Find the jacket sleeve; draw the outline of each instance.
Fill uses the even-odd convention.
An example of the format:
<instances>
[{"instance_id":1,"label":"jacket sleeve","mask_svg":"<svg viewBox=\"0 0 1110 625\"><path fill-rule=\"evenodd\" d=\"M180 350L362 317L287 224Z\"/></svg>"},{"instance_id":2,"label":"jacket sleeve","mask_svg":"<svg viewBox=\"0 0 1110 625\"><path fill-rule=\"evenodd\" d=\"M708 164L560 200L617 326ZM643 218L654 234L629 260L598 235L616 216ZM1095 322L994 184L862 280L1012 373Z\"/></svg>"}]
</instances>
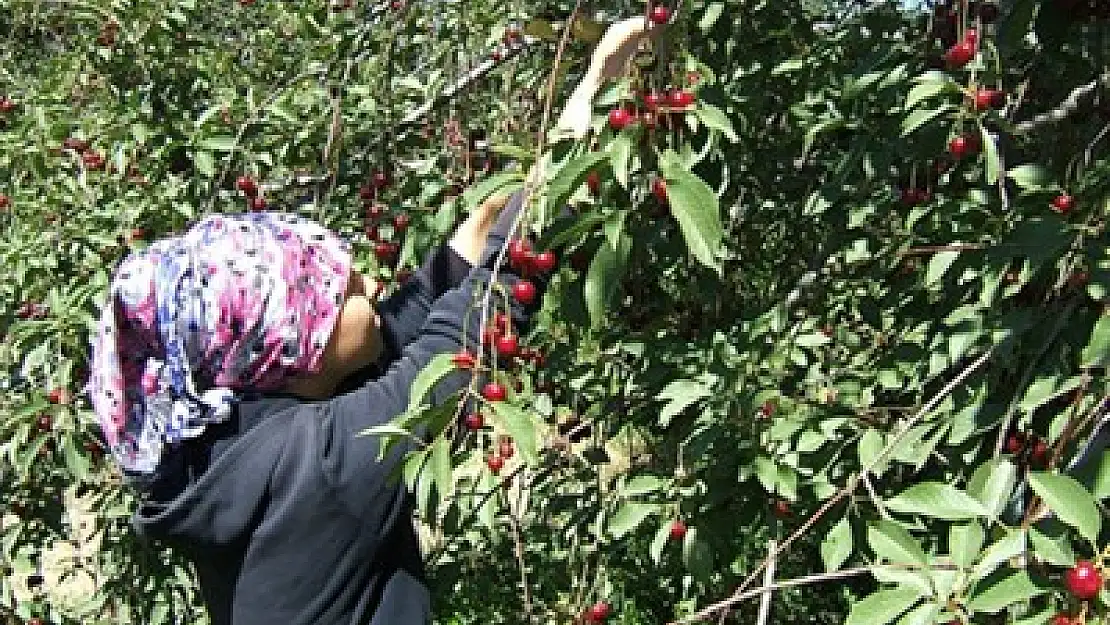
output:
<instances>
[{"instance_id":1,"label":"jacket sleeve","mask_svg":"<svg viewBox=\"0 0 1110 625\"><path fill-rule=\"evenodd\" d=\"M412 445L410 441L395 445L384 459L378 461L379 441L375 436L358 436L364 429L392 421L407 409L412 381L437 354L458 352L464 338L470 346L479 340L479 312L470 308L481 304L477 299L492 276L489 269L476 268L460 287L447 292L436 301L416 339L404 347L399 357L382 376L366 383L356 390L321 403L321 438L320 461L325 480L348 505L352 513L372 522L389 514L390 497L384 495L386 489L397 489L390 477ZM430 403L437 404L469 384L470 371L457 371L445 377L431 392ZM512 312L515 322L524 328L539 301L526 308L514 302ZM497 280L509 289L520 278L503 272Z\"/></svg>"}]
</instances>

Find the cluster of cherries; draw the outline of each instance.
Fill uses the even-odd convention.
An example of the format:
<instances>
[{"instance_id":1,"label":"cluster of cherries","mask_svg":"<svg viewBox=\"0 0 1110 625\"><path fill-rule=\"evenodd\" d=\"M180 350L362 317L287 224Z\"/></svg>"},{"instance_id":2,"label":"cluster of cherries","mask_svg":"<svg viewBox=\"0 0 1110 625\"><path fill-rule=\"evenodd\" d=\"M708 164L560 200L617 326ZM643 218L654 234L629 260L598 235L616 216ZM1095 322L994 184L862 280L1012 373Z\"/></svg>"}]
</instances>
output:
<instances>
[{"instance_id":1,"label":"cluster of cherries","mask_svg":"<svg viewBox=\"0 0 1110 625\"><path fill-rule=\"evenodd\" d=\"M379 262L386 265L391 265L396 262L400 249L400 243L383 235L380 228L381 223L387 216L391 221L393 236L398 237L404 234L411 224L411 217L403 211L391 216L389 206L377 201L378 195L392 184L392 179L387 171L377 170L372 173L369 181L359 188L359 197L364 203L364 233L374 245L374 253ZM399 271L398 278L401 282L402 275Z\"/></svg>"},{"instance_id":2,"label":"cluster of cherries","mask_svg":"<svg viewBox=\"0 0 1110 625\"><path fill-rule=\"evenodd\" d=\"M620 131L641 122L648 130L656 127L660 119L666 119L665 114L684 111L695 104L696 96L693 92L685 89L673 89L666 91L642 91L636 95L638 102L629 105L621 105L610 110L608 114L608 124L614 131ZM696 75L690 75L687 80L693 82L697 80Z\"/></svg>"},{"instance_id":3,"label":"cluster of cherries","mask_svg":"<svg viewBox=\"0 0 1110 625\"><path fill-rule=\"evenodd\" d=\"M23 320L42 320L48 317L49 313L49 307L45 304L37 302L23 301L15 312L16 317Z\"/></svg>"},{"instance_id":4,"label":"cluster of cherries","mask_svg":"<svg viewBox=\"0 0 1110 625\"><path fill-rule=\"evenodd\" d=\"M496 46L490 54L490 58L495 62L499 62L505 59L509 51L523 43L523 33L519 25L513 24L506 27L502 40L503 45Z\"/></svg>"},{"instance_id":5,"label":"cluster of cherries","mask_svg":"<svg viewBox=\"0 0 1110 625\"><path fill-rule=\"evenodd\" d=\"M1048 466L1048 459L1049 448L1047 442L1035 434L1027 434L1023 432L1013 432L1006 438L1006 451L1016 456L1027 456L1028 462L1034 467L1043 469Z\"/></svg>"}]
</instances>

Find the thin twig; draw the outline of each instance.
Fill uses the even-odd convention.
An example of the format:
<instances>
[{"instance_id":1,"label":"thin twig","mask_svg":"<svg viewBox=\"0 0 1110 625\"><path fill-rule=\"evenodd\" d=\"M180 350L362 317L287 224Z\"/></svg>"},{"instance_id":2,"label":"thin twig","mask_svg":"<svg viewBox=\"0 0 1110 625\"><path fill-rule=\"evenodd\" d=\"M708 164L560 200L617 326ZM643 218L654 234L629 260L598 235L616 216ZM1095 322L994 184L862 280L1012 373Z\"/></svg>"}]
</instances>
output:
<instances>
[{"instance_id":1,"label":"thin twig","mask_svg":"<svg viewBox=\"0 0 1110 625\"><path fill-rule=\"evenodd\" d=\"M862 475L869 473L877 466L883 462L894 448L918 422L935 409L947 396L991 358L997 348L992 346L966 368L943 388L912 417L869 464L862 468L861 472L853 476L833 497L829 499L809 518L770 554L763 562L752 571L732 596L677 621L673 621L668 625L678 625L697 622L750 596L744 592L752 582L768 565L772 557L777 557L811 529L821 517L857 488Z\"/></svg>"},{"instance_id":2,"label":"thin twig","mask_svg":"<svg viewBox=\"0 0 1110 625\"><path fill-rule=\"evenodd\" d=\"M1025 133L1031 132L1041 126L1065 120L1073 113L1079 109L1080 100L1090 95L1101 85L1110 84L1110 71L1093 80L1072 90L1064 100L1054 108L1031 119L1017 124L1015 128L1018 132Z\"/></svg>"},{"instance_id":3,"label":"thin twig","mask_svg":"<svg viewBox=\"0 0 1110 625\"><path fill-rule=\"evenodd\" d=\"M1084 167L1090 166L1090 165L1095 145L1104 138L1110 131L1110 124L1107 124L1094 138L1087 147L1084 153Z\"/></svg>"},{"instance_id":4,"label":"thin twig","mask_svg":"<svg viewBox=\"0 0 1110 625\"><path fill-rule=\"evenodd\" d=\"M768 563L764 572L764 579L763 588L767 589L774 585L774 578L777 561L776 554L776 540L772 539L768 541ZM773 594L769 589L762 594L756 625L767 625L770 614L771 606Z\"/></svg>"},{"instance_id":5,"label":"thin twig","mask_svg":"<svg viewBox=\"0 0 1110 625\"><path fill-rule=\"evenodd\" d=\"M525 618L527 623L533 623L534 619L529 579L528 579L526 562L524 556L525 549L520 529L520 523L518 518L514 515L510 515L511 521L511 528L514 545L514 550L518 566L520 571L523 606Z\"/></svg>"},{"instance_id":6,"label":"thin twig","mask_svg":"<svg viewBox=\"0 0 1110 625\"><path fill-rule=\"evenodd\" d=\"M920 246L909 248L898 253L899 256L904 256L921 255L953 251L957 252L966 251L973 251L986 249L987 246L983 244L954 244L950 245Z\"/></svg>"}]
</instances>

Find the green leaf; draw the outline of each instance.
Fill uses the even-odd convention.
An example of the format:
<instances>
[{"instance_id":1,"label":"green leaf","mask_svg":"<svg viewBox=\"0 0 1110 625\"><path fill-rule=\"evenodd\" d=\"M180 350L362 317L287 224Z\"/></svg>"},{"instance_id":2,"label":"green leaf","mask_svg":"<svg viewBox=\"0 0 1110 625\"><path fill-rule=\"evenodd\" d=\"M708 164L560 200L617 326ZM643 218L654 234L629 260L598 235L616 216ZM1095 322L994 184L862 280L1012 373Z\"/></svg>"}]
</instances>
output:
<instances>
[{"instance_id":1,"label":"green leaf","mask_svg":"<svg viewBox=\"0 0 1110 625\"><path fill-rule=\"evenodd\" d=\"M734 129L732 122L722 110L706 102L701 102L695 111L697 115L704 124L711 129L721 132L730 142L735 143L740 140Z\"/></svg>"},{"instance_id":2,"label":"green leaf","mask_svg":"<svg viewBox=\"0 0 1110 625\"><path fill-rule=\"evenodd\" d=\"M656 493L664 489L667 485L668 481L653 475L637 475L626 481L620 488L620 495L623 497L633 497Z\"/></svg>"},{"instance_id":3,"label":"green leaf","mask_svg":"<svg viewBox=\"0 0 1110 625\"><path fill-rule=\"evenodd\" d=\"M454 490L454 484L451 459L450 439L439 436L433 444L431 450L431 460L430 464L436 489L441 500L450 497Z\"/></svg>"},{"instance_id":4,"label":"green leaf","mask_svg":"<svg viewBox=\"0 0 1110 625\"><path fill-rule=\"evenodd\" d=\"M493 413L513 439L516 447L525 463L531 466L537 465L539 461L539 443L540 439L537 433L539 425L531 413L506 402L497 402L492 404Z\"/></svg>"},{"instance_id":5,"label":"green leaf","mask_svg":"<svg viewBox=\"0 0 1110 625\"><path fill-rule=\"evenodd\" d=\"M934 482L927 482L914 485L886 502L888 507L895 512L924 515L929 517L950 520L960 520L986 515L986 510L973 498L949 484Z\"/></svg>"},{"instance_id":6,"label":"green leaf","mask_svg":"<svg viewBox=\"0 0 1110 625\"><path fill-rule=\"evenodd\" d=\"M982 139L983 151L985 159L985 166L986 182L992 185L998 183L1001 166L1001 162L996 141L990 132L984 126L980 125L980 132Z\"/></svg>"},{"instance_id":7,"label":"green leaf","mask_svg":"<svg viewBox=\"0 0 1110 625\"><path fill-rule=\"evenodd\" d=\"M959 252L953 251L944 251L934 254L931 258L926 271L925 284L927 286L934 284L940 280L959 256Z\"/></svg>"},{"instance_id":8,"label":"green leaf","mask_svg":"<svg viewBox=\"0 0 1110 625\"><path fill-rule=\"evenodd\" d=\"M666 428L673 418L689 406L710 395L710 389L695 380L679 379L671 382L659 392L658 398L667 402L661 411L659 417L659 425Z\"/></svg>"},{"instance_id":9,"label":"green leaf","mask_svg":"<svg viewBox=\"0 0 1110 625\"><path fill-rule=\"evenodd\" d=\"M229 152L235 150L238 144L236 138L232 136L213 136L201 139L197 145L201 149L218 152Z\"/></svg>"},{"instance_id":10,"label":"green leaf","mask_svg":"<svg viewBox=\"0 0 1110 625\"><path fill-rule=\"evenodd\" d=\"M1008 606L1018 603L1047 592L1047 589L1039 585L1032 579L1027 571L1021 570L1012 573L997 580L992 580L986 584L985 588L976 588L968 602L968 608L974 612L997 613Z\"/></svg>"},{"instance_id":11,"label":"green leaf","mask_svg":"<svg viewBox=\"0 0 1110 625\"><path fill-rule=\"evenodd\" d=\"M210 178L216 174L216 167L215 160L211 152L199 150L193 154L193 163L198 173L205 178Z\"/></svg>"},{"instance_id":12,"label":"green leaf","mask_svg":"<svg viewBox=\"0 0 1110 625\"><path fill-rule=\"evenodd\" d=\"M968 493L979 501L990 518L998 518L1010 498L1017 479L1017 467L1008 458L997 458L982 464L976 469L968 483Z\"/></svg>"},{"instance_id":13,"label":"green leaf","mask_svg":"<svg viewBox=\"0 0 1110 625\"><path fill-rule=\"evenodd\" d=\"M943 75L937 76L934 75L928 80L921 81L910 90L906 97L905 106L907 110L915 109L921 102L945 92L952 92L958 90L958 86L948 77Z\"/></svg>"},{"instance_id":14,"label":"green leaf","mask_svg":"<svg viewBox=\"0 0 1110 625\"><path fill-rule=\"evenodd\" d=\"M878 520L868 525L867 536L868 542L878 557L892 564L907 565L915 564L924 567L927 563L926 555L919 544L904 527L893 522L885 520Z\"/></svg>"},{"instance_id":15,"label":"green leaf","mask_svg":"<svg viewBox=\"0 0 1110 625\"><path fill-rule=\"evenodd\" d=\"M658 505L625 500L620 503L616 511L608 520L607 529L614 539L619 539L633 530L651 515L657 513L659 509Z\"/></svg>"},{"instance_id":16,"label":"green leaf","mask_svg":"<svg viewBox=\"0 0 1110 625\"><path fill-rule=\"evenodd\" d=\"M1077 529L1081 535L1094 545L1101 527L1101 518L1092 496L1072 477L1046 472L1030 472L1028 476L1029 485L1060 520Z\"/></svg>"},{"instance_id":17,"label":"green leaf","mask_svg":"<svg viewBox=\"0 0 1110 625\"><path fill-rule=\"evenodd\" d=\"M555 207L561 207L567 204L572 195L585 183L589 173L593 170L603 161L610 157L607 153L599 151L595 152L590 151L571 160L562 167L548 184L547 191L550 204Z\"/></svg>"},{"instance_id":18,"label":"green leaf","mask_svg":"<svg viewBox=\"0 0 1110 625\"><path fill-rule=\"evenodd\" d=\"M856 603L852 606L844 625L884 625L891 622L915 604L921 596L920 592L914 588L899 587L892 589L880 590L875 592Z\"/></svg>"},{"instance_id":19,"label":"green leaf","mask_svg":"<svg viewBox=\"0 0 1110 625\"><path fill-rule=\"evenodd\" d=\"M717 197L706 183L685 169L679 156L671 150L667 150L660 159L661 168L667 184L667 193L672 213L678 222L690 252L705 266L714 270L719 274L721 270L721 264L718 256L723 237L723 230L719 206Z\"/></svg>"},{"instance_id":20,"label":"green leaf","mask_svg":"<svg viewBox=\"0 0 1110 625\"><path fill-rule=\"evenodd\" d=\"M670 534L672 521L663 521L657 530L650 547L649 552L652 559L657 565L662 561L662 555L665 548L671 539Z\"/></svg>"},{"instance_id":21,"label":"green leaf","mask_svg":"<svg viewBox=\"0 0 1110 625\"><path fill-rule=\"evenodd\" d=\"M407 411L416 412L422 404L426 395L440 379L449 373L457 369L452 361L453 354L439 354L434 356L415 378L410 389L410 396Z\"/></svg>"},{"instance_id":22,"label":"green leaf","mask_svg":"<svg viewBox=\"0 0 1110 625\"><path fill-rule=\"evenodd\" d=\"M915 110L908 115L903 121L901 135L904 137L911 134L923 125L954 107L946 105L936 109L923 109Z\"/></svg>"},{"instance_id":23,"label":"green leaf","mask_svg":"<svg viewBox=\"0 0 1110 625\"><path fill-rule=\"evenodd\" d=\"M952 525L949 530L949 549L953 562L958 566L965 568L970 567L977 560L985 540L985 534L981 525L976 520L969 523Z\"/></svg>"},{"instance_id":24,"label":"green leaf","mask_svg":"<svg viewBox=\"0 0 1110 625\"><path fill-rule=\"evenodd\" d=\"M610 246L607 241L602 243L592 260L587 272L584 288L585 301L592 328L603 328L607 321L607 311L609 303L620 289L620 282L625 270L625 265L631 250L631 240L625 235L617 248Z\"/></svg>"},{"instance_id":25,"label":"green leaf","mask_svg":"<svg viewBox=\"0 0 1110 625\"><path fill-rule=\"evenodd\" d=\"M474 210L489 197L500 191L507 192L514 190L522 184L524 179L523 175L518 172L510 171L495 174L484 179L465 190L462 195L462 199L468 210Z\"/></svg>"},{"instance_id":26,"label":"green leaf","mask_svg":"<svg viewBox=\"0 0 1110 625\"><path fill-rule=\"evenodd\" d=\"M925 603L908 612L898 621L897 625L931 625L936 622L936 616L941 612L941 607L934 603Z\"/></svg>"},{"instance_id":27,"label":"green leaf","mask_svg":"<svg viewBox=\"0 0 1110 625\"><path fill-rule=\"evenodd\" d=\"M725 2L712 2L707 7L703 15L698 23L698 27L703 33L707 33L719 19L723 13L725 6Z\"/></svg>"},{"instance_id":28,"label":"green leaf","mask_svg":"<svg viewBox=\"0 0 1110 625\"><path fill-rule=\"evenodd\" d=\"M795 344L804 348L813 348L830 343L831 342L831 338L820 332L808 333L810 334L801 335L795 338Z\"/></svg>"},{"instance_id":29,"label":"green leaf","mask_svg":"<svg viewBox=\"0 0 1110 625\"><path fill-rule=\"evenodd\" d=\"M633 148L632 139L630 135L623 133L618 136L606 146L609 156L609 161L614 175L622 187L626 189L629 188L629 178L633 154Z\"/></svg>"},{"instance_id":30,"label":"green leaf","mask_svg":"<svg viewBox=\"0 0 1110 625\"><path fill-rule=\"evenodd\" d=\"M1110 497L1110 451L1105 451L1099 455L1090 457L1087 462L1075 471L1074 475L1092 494L1098 501Z\"/></svg>"},{"instance_id":31,"label":"green leaf","mask_svg":"<svg viewBox=\"0 0 1110 625\"><path fill-rule=\"evenodd\" d=\"M1094 327L1087 344L1082 351L1080 357L1081 367L1096 367L1110 365L1110 315L1104 314L1099 318Z\"/></svg>"},{"instance_id":32,"label":"green leaf","mask_svg":"<svg viewBox=\"0 0 1110 625\"><path fill-rule=\"evenodd\" d=\"M853 548L853 540L850 523L847 517L843 517L830 531L821 545L820 549L822 558L826 571L831 572L840 569L851 553Z\"/></svg>"},{"instance_id":33,"label":"green leaf","mask_svg":"<svg viewBox=\"0 0 1110 625\"><path fill-rule=\"evenodd\" d=\"M1008 171L1006 175L1017 185L1022 189L1028 191L1033 191L1046 189L1051 187L1051 176L1047 169L1038 164L1025 164L1013 168Z\"/></svg>"},{"instance_id":34,"label":"green leaf","mask_svg":"<svg viewBox=\"0 0 1110 625\"><path fill-rule=\"evenodd\" d=\"M989 575L1002 563L1026 551L1026 533L1022 530L1013 530L991 545L984 551L979 562L975 567L973 577L977 579Z\"/></svg>"},{"instance_id":35,"label":"green leaf","mask_svg":"<svg viewBox=\"0 0 1110 625\"><path fill-rule=\"evenodd\" d=\"M1054 565L1064 567L1070 567L1075 564L1076 556L1072 547L1069 531L1062 523L1054 519L1050 519L1030 528L1030 540L1033 551L1038 557Z\"/></svg>"},{"instance_id":36,"label":"green leaf","mask_svg":"<svg viewBox=\"0 0 1110 625\"><path fill-rule=\"evenodd\" d=\"M690 527L687 531L683 545L683 562L687 569L696 579L706 580L713 574L713 554L706 541L702 540L696 528Z\"/></svg>"}]
</instances>

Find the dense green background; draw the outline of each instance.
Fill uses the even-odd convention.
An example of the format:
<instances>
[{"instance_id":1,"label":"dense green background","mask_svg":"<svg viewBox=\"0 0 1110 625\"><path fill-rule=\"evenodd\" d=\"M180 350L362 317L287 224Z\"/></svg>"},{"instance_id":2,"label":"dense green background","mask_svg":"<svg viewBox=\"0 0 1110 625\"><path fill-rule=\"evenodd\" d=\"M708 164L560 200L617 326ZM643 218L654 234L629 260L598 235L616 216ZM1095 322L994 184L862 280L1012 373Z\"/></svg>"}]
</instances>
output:
<instances>
[{"instance_id":1,"label":"dense green background","mask_svg":"<svg viewBox=\"0 0 1110 625\"><path fill-rule=\"evenodd\" d=\"M769 622L1044 623L1056 612L1081 610L1060 582L1065 567L1103 551L1102 499L1110 494L1110 465L1098 451L1083 471L1063 472L1110 407L1110 255L1109 246L1110 26L1099 3L1003 0L992 24L977 23L980 3L910 9L897 2L700 1L682 3L660 41L600 97L592 136L549 150L532 226L564 259L529 344L546 360L501 373L522 385L452 452L445 437L410 460L408 476L418 494L439 623L570 623L598 600L612 605L611 623L668 623L760 583L769 542L799 536L776 560L775 580L866 567L839 580L774 592ZM130 248L181 230L202 214L248 210L235 178L255 176L271 208L301 211L352 237L362 266L390 283L487 193L511 187L534 160L552 71L557 104L573 86L606 23L645 11L642 3L583 4L558 66L555 58L574 4L529 1L328 5L321 2L1 1L0 106L0 330L0 565L0 619L57 623L194 623L202 619L187 569L155 545L138 544L126 525L132 501L96 442L95 420L81 391L90 329L113 267ZM697 105L618 132L606 127L606 112L637 90L693 89ZM377 237L400 244L397 262L379 262L365 228L366 206L385 205ZM966 68L945 67L940 55L970 28L979 32L979 54ZM513 436L518 451L494 477L484 462L503 434ZM976 111L967 94L982 87L1005 91L1005 109ZM953 162L948 141L963 132L980 138L982 151ZM435 99L454 81L490 59L501 59L453 98ZM755 623L759 599L739 601L726 622ZM553 220L545 206L568 200L578 207L572 219ZM367 188L375 171L390 171L393 183L375 194ZM649 190L659 176L668 182L668 207ZM402 212L413 222L402 236L387 218ZM1065 192L1076 202L1065 215L1051 208ZM1104 602L1086 606L1087 623L1103 618ZM677 517L689 527L681 541L668 538ZM583 184L592 170L601 180L596 193ZM1041 501L1059 520L1041 523Z\"/></svg>"}]
</instances>

